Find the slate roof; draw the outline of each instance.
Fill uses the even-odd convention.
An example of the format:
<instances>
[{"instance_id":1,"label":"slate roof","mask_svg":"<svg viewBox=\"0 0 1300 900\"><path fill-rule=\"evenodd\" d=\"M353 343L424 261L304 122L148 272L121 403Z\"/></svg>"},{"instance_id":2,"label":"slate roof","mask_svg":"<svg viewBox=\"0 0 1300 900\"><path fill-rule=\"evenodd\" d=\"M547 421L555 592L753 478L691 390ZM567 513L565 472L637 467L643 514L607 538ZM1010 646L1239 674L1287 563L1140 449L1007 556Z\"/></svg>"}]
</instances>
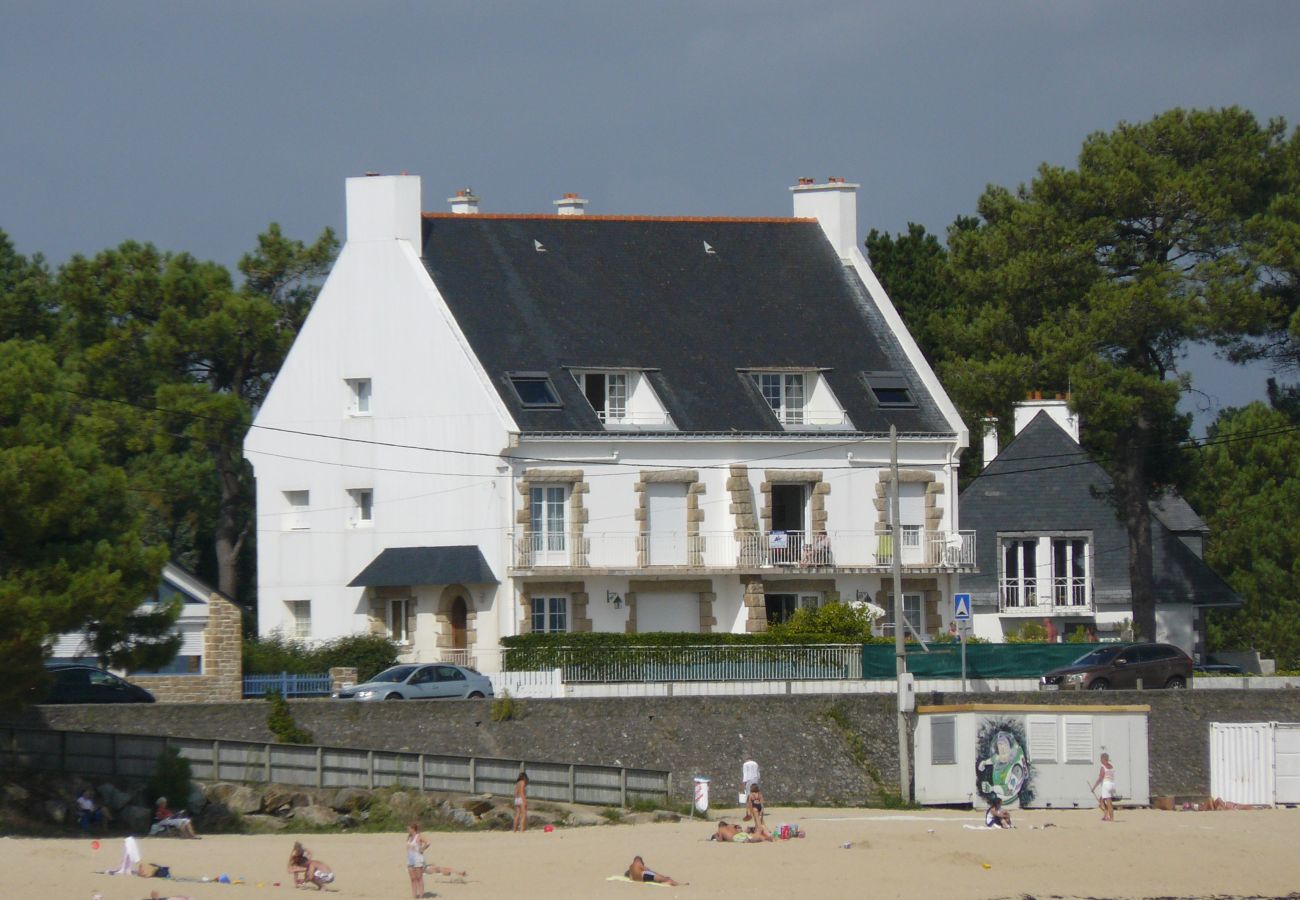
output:
<instances>
[{"instance_id":1,"label":"slate roof","mask_svg":"<svg viewBox=\"0 0 1300 900\"><path fill-rule=\"evenodd\" d=\"M494 576L478 546L458 546L389 548L384 550L349 583L348 587L372 587L455 584L498 584L499 580Z\"/></svg>"},{"instance_id":2,"label":"slate roof","mask_svg":"<svg viewBox=\"0 0 1300 900\"><path fill-rule=\"evenodd\" d=\"M527 433L607 433L567 368L643 369L680 432L787 434L742 369L790 367L820 369L849 416L851 433L885 433L892 422L903 433L950 435L952 431L852 269L844 265L815 221L802 219L674 219L583 216L424 215L423 256L426 267L515 421ZM918 404L914 409L881 408L862 379L863 371L895 370L903 373ZM508 383L508 372L546 372L560 395L561 409L524 408Z\"/></svg>"},{"instance_id":3,"label":"slate roof","mask_svg":"<svg viewBox=\"0 0 1300 900\"><path fill-rule=\"evenodd\" d=\"M1045 412L1040 412L960 495L961 527L976 529L979 574L962 576L963 589L969 589L977 605L995 605L999 562L998 534L1018 532L1085 531L1093 534L1095 602L1127 602L1130 597L1128 534L1103 494L1113 483L1109 475ZM1239 596L1163 522L1153 501L1152 536L1156 602L1190 602L1196 605L1241 605ZM1181 496L1175 504L1166 503L1164 509L1180 510L1179 504L1195 516ZM1175 522L1187 524L1186 513L1180 513Z\"/></svg>"}]
</instances>

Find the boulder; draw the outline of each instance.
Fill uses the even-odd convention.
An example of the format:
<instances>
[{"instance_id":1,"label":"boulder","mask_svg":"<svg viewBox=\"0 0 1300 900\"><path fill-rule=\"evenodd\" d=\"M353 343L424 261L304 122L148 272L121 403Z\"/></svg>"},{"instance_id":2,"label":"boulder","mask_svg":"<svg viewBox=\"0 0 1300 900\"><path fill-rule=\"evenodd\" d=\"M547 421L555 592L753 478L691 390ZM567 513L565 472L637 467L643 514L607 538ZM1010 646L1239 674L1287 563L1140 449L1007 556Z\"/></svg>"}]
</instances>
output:
<instances>
[{"instance_id":1,"label":"boulder","mask_svg":"<svg viewBox=\"0 0 1300 900\"><path fill-rule=\"evenodd\" d=\"M574 811L570 813L566 821L566 825L577 827L584 827L608 824L608 820L603 817L591 813Z\"/></svg>"},{"instance_id":2,"label":"boulder","mask_svg":"<svg viewBox=\"0 0 1300 900\"><path fill-rule=\"evenodd\" d=\"M455 808L451 811L450 818L455 824L468 828L478 825L478 818L468 810L460 808Z\"/></svg>"},{"instance_id":3,"label":"boulder","mask_svg":"<svg viewBox=\"0 0 1300 900\"><path fill-rule=\"evenodd\" d=\"M636 812L634 813L626 813L618 820L623 824L646 824L658 821L655 817L655 813L645 812Z\"/></svg>"},{"instance_id":4,"label":"boulder","mask_svg":"<svg viewBox=\"0 0 1300 900\"><path fill-rule=\"evenodd\" d=\"M396 791L388 797L388 806L399 819L403 821L418 819L427 808L425 800L420 795L414 795L400 791Z\"/></svg>"},{"instance_id":5,"label":"boulder","mask_svg":"<svg viewBox=\"0 0 1300 900\"><path fill-rule=\"evenodd\" d=\"M3 799L6 805L17 806L23 805L30 797L30 792L25 788L19 785L10 783L3 786Z\"/></svg>"},{"instance_id":6,"label":"boulder","mask_svg":"<svg viewBox=\"0 0 1300 900\"><path fill-rule=\"evenodd\" d=\"M193 815L199 815L207 805L207 800L201 785L197 783L192 783L190 792L184 808Z\"/></svg>"},{"instance_id":7,"label":"boulder","mask_svg":"<svg viewBox=\"0 0 1300 900\"><path fill-rule=\"evenodd\" d=\"M138 804L128 804L119 811L117 817L117 824L124 829L132 833L139 834L148 832L152 822L152 809Z\"/></svg>"},{"instance_id":8,"label":"boulder","mask_svg":"<svg viewBox=\"0 0 1300 900\"><path fill-rule=\"evenodd\" d=\"M493 798L489 795L482 795L457 798L453 801L454 805L473 814L476 817L480 817L489 811L494 805Z\"/></svg>"},{"instance_id":9,"label":"boulder","mask_svg":"<svg viewBox=\"0 0 1300 900\"><path fill-rule=\"evenodd\" d=\"M68 810L68 806L64 801L56 799L46 799L43 804L43 810L48 817L56 824L62 825L66 821Z\"/></svg>"},{"instance_id":10,"label":"boulder","mask_svg":"<svg viewBox=\"0 0 1300 900\"><path fill-rule=\"evenodd\" d=\"M263 801L262 792L246 785L229 783L218 783L208 787L206 791L207 799L211 802L219 803L229 810L241 814L257 813L262 810Z\"/></svg>"},{"instance_id":11,"label":"boulder","mask_svg":"<svg viewBox=\"0 0 1300 900\"><path fill-rule=\"evenodd\" d=\"M114 784L105 782L97 787L98 796L111 811L118 812L128 805L132 799L131 794L118 788Z\"/></svg>"},{"instance_id":12,"label":"boulder","mask_svg":"<svg viewBox=\"0 0 1300 900\"><path fill-rule=\"evenodd\" d=\"M314 826L332 826L337 824L340 818L339 814L329 807L320 805L312 805L294 809L293 817L296 822Z\"/></svg>"},{"instance_id":13,"label":"boulder","mask_svg":"<svg viewBox=\"0 0 1300 900\"><path fill-rule=\"evenodd\" d=\"M351 812L368 808L373 800L373 795L369 790L352 787L346 787L337 791L329 805L338 812Z\"/></svg>"},{"instance_id":14,"label":"boulder","mask_svg":"<svg viewBox=\"0 0 1300 900\"><path fill-rule=\"evenodd\" d=\"M243 817L241 821L253 832L276 832L284 830L287 826L286 822L277 816L261 814L251 814Z\"/></svg>"},{"instance_id":15,"label":"boulder","mask_svg":"<svg viewBox=\"0 0 1300 900\"><path fill-rule=\"evenodd\" d=\"M278 814L293 807L294 791L279 785L271 785L263 790L262 805L262 811L271 814Z\"/></svg>"},{"instance_id":16,"label":"boulder","mask_svg":"<svg viewBox=\"0 0 1300 900\"><path fill-rule=\"evenodd\" d=\"M675 823L681 821L681 815L667 810L656 810L653 814L655 822L670 822Z\"/></svg>"}]
</instances>

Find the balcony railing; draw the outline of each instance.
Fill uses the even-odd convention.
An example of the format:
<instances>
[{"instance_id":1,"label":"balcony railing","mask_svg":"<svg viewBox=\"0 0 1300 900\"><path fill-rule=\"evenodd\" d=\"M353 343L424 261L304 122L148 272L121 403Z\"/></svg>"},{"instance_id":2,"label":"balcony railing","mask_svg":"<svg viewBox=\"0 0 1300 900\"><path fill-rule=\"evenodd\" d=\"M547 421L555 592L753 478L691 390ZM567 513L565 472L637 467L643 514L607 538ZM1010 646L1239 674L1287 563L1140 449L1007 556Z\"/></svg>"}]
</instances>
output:
<instances>
[{"instance_id":1,"label":"balcony railing","mask_svg":"<svg viewBox=\"0 0 1300 900\"><path fill-rule=\"evenodd\" d=\"M694 533L652 531L648 533L624 532L543 533L519 530L514 537L514 566L519 569L556 568L620 568L627 569L660 568L773 569L878 568L892 566L892 537L871 531L750 531ZM901 559L903 566L933 568L973 567L975 563L975 532L926 532L918 528L903 531Z\"/></svg>"},{"instance_id":2,"label":"balcony railing","mask_svg":"<svg viewBox=\"0 0 1300 900\"><path fill-rule=\"evenodd\" d=\"M1040 615L1090 614L1093 610L1090 584L1087 578L1068 576L1041 579L1035 576L1004 577L999 580L999 612L1005 614Z\"/></svg>"}]
</instances>

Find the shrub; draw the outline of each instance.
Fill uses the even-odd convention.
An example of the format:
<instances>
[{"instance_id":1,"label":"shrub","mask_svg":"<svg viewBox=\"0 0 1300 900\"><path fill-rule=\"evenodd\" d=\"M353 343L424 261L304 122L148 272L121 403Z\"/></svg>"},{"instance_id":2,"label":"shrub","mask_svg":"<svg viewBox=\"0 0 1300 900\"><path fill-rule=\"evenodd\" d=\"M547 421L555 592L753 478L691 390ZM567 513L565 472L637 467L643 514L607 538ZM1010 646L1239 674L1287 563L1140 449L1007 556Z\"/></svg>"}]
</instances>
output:
<instances>
[{"instance_id":1,"label":"shrub","mask_svg":"<svg viewBox=\"0 0 1300 900\"><path fill-rule=\"evenodd\" d=\"M258 639L245 639L243 643L243 664L245 674L277 674L283 672L294 674L321 674L333 667L349 666L358 668L358 683L368 680L380 671L395 664L397 660L397 648L390 639L381 635L352 635L326 642L314 647L278 634L274 634Z\"/></svg>"},{"instance_id":2,"label":"shrub","mask_svg":"<svg viewBox=\"0 0 1300 900\"><path fill-rule=\"evenodd\" d=\"M1065 636L1065 643L1091 643L1097 640L1083 625L1078 625Z\"/></svg>"},{"instance_id":3,"label":"shrub","mask_svg":"<svg viewBox=\"0 0 1300 900\"><path fill-rule=\"evenodd\" d=\"M168 797L172 809L182 809L188 804L192 788L192 770L189 762L176 748L167 746L157 757L153 774L146 783L146 800L151 805L160 797Z\"/></svg>"},{"instance_id":4,"label":"shrub","mask_svg":"<svg viewBox=\"0 0 1300 900\"><path fill-rule=\"evenodd\" d=\"M517 699L511 696L507 690L501 696L494 699L490 705L490 717L493 722L501 722L510 721L523 716L523 704Z\"/></svg>"},{"instance_id":5,"label":"shrub","mask_svg":"<svg viewBox=\"0 0 1300 900\"><path fill-rule=\"evenodd\" d=\"M784 643L798 643L807 637L818 639L835 638L847 643L869 643L878 639L872 632L872 619L865 607L836 602L830 602L814 608L799 608L788 621L770 627L768 633L774 635Z\"/></svg>"},{"instance_id":6,"label":"shrub","mask_svg":"<svg viewBox=\"0 0 1300 900\"><path fill-rule=\"evenodd\" d=\"M268 691L265 696L270 706L267 723L269 730L275 735L277 742L289 744L308 744L312 742L313 734L299 727L294 720L291 708L281 693L277 691Z\"/></svg>"},{"instance_id":7,"label":"shrub","mask_svg":"<svg viewBox=\"0 0 1300 900\"><path fill-rule=\"evenodd\" d=\"M1008 632L1005 637L1007 643L1046 643L1048 637L1046 628L1038 622L1029 621L1022 624L1019 630Z\"/></svg>"}]
</instances>

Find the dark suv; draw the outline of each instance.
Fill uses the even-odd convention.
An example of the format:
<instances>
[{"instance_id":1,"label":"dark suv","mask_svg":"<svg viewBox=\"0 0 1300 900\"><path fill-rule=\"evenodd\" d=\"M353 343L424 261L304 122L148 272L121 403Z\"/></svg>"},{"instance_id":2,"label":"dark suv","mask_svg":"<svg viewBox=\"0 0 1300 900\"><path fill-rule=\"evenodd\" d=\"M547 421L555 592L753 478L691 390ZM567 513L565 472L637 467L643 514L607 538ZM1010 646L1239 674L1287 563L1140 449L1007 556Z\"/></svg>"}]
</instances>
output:
<instances>
[{"instance_id":1,"label":"dark suv","mask_svg":"<svg viewBox=\"0 0 1300 900\"><path fill-rule=\"evenodd\" d=\"M47 668L50 679L48 693L40 702L48 704L121 703L152 703L156 700L150 692L101 669L83 665L58 665Z\"/></svg>"},{"instance_id":2,"label":"dark suv","mask_svg":"<svg viewBox=\"0 0 1300 900\"><path fill-rule=\"evenodd\" d=\"M1040 690L1084 689L1099 690L1136 688L1140 679L1144 688L1186 688L1191 681L1193 660L1178 647L1167 644L1146 643L1122 645L1102 645L1088 652L1069 665L1046 672L1040 679Z\"/></svg>"}]
</instances>

